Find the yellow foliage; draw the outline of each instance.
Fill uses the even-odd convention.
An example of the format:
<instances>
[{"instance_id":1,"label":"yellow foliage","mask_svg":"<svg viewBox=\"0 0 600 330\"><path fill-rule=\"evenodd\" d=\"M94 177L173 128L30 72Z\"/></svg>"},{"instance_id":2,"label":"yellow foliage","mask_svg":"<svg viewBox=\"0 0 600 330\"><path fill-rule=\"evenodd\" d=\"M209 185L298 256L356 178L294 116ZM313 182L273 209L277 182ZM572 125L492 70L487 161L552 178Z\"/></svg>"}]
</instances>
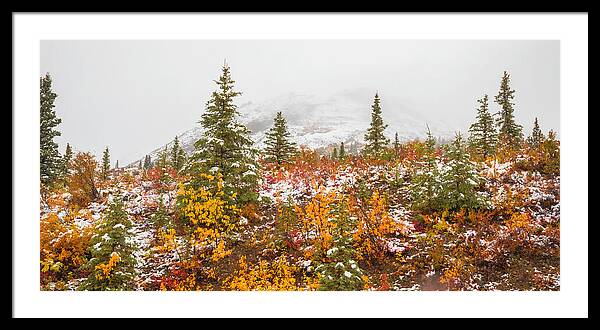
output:
<instances>
[{"instance_id":1,"label":"yellow foliage","mask_svg":"<svg viewBox=\"0 0 600 330\"><path fill-rule=\"evenodd\" d=\"M170 228L166 230L162 228L160 228L157 233L159 241L163 244L156 246L154 249L160 253L168 253L177 250L176 233L175 229Z\"/></svg>"},{"instance_id":2,"label":"yellow foliage","mask_svg":"<svg viewBox=\"0 0 600 330\"><path fill-rule=\"evenodd\" d=\"M40 256L41 272L46 277L59 277L53 280L66 280L65 276L71 271L75 270L85 263L85 255L90 242L92 232L90 227L80 228L75 224L74 219L76 212L72 209L68 209L62 219L54 212L49 213L41 217L40 222Z\"/></svg>"},{"instance_id":3,"label":"yellow foliage","mask_svg":"<svg viewBox=\"0 0 600 330\"><path fill-rule=\"evenodd\" d=\"M355 206L358 210L359 220L357 225L357 229L353 236L359 258L368 260L373 258L380 261L384 256L385 248L383 239L389 235L395 233L401 229L400 225L388 213L385 200L376 190L372 195L369 201L367 210L359 206Z\"/></svg>"},{"instance_id":4,"label":"yellow foliage","mask_svg":"<svg viewBox=\"0 0 600 330\"><path fill-rule=\"evenodd\" d=\"M218 261L231 253L231 251L226 249L224 238L235 229L236 218L239 216L240 210L234 205L227 202L225 194L223 191L223 181L220 173L217 178L217 189L213 192L204 188L196 189L191 187L187 188L180 183L178 193L181 199L181 211L186 217L193 227L192 236L192 241L196 250L200 251L202 257L207 257L214 261ZM216 179L210 175L202 175L209 180ZM211 253L204 253L209 250Z\"/></svg>"},{"instance_id":5,"label":"yellow foliage","mask_svg":"<svg viewBox=\"0 0 600 330\"><path fill-rule=\"evenodd\" d=\"M121 259L118 253L114 252L112 252L111 256L107 264L101 263L95 266L95 270L100 270L100 273L96 273L95 276L97 280L110 279L111 273L111 272L114 268L116 265Z\"/></svg>"},{"instance_id":6,"label":"yellow foliage","mask_svg":"<svg viewBox=\"0 0 600 330\"><path fill-rule=\"evenodd\" d=\"M335 229L335 225L331 220L333 213L333 204L337 202L339 197L334 191L325 193L322 186L318 191L318 192L308 203L303 210L300 206L295 206L295 210L302 226L302 230L307 241L313 241L312 245L316 251L309 249L305 249L305 258L312 259L316 253L323 253L332 247L333 239L333 232Z\"/></svg>"},{"instance_id":7,"label":"yellow foliage","mask_svg":"<svg viewBox=\"0 0 600 330\"><path fill-rule=\"evenodd\" d=\"M250 291L292 291L299 290L294 275L298 270L296 266L289 264L285 258L280 258L270 263L264 260L260 260L258 264L251 267L246 263L246 257L242 256L239 260L239 270L231 277L225 280L225 282L231 290Z\"/></svg>"}]
</instances>

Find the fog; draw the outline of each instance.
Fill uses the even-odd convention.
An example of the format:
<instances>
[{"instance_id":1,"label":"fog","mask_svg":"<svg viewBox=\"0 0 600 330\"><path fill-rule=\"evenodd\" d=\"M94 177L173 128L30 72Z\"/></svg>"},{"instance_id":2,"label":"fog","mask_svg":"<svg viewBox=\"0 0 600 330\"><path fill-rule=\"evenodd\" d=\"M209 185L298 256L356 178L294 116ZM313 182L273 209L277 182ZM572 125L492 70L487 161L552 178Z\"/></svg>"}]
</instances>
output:
<instances>
[{"instance_id":1,"label":"fog","mask_svg":"<svg viewBox=\"0 0 600 330\"><path fill-rule=\"evenodd\" d=\"M40 75L49 72L53 78L53 89L58 95L55 110L62 123L57 127L63 134L56 139L62 154L68 141L78 151L90 151L100 158L103 148L110 147L112 166L118 158L120 165L125 165L171 140L177 135L197 125L225 59L230 66L236 89L244 93L238 99L238 103L264 100L292 92L325 96L349 90L361 91L356 97L364 98L365 111L369 111L373 95L378 92L382 100L382 111L405 111L442 121L454 130L466 131L475 118L478 98L488 93L491 101L498 92L502 71L507 70L511 75L511 86L515 91L515 118L523 126L525 135L529 135L535 116L545 134L550 128L559 131L560 58L558 41L378 40L174 40L152 41L41 41ZM495 113L499 107L492 102L489 109Z\"/></svg>"}]
</instances>

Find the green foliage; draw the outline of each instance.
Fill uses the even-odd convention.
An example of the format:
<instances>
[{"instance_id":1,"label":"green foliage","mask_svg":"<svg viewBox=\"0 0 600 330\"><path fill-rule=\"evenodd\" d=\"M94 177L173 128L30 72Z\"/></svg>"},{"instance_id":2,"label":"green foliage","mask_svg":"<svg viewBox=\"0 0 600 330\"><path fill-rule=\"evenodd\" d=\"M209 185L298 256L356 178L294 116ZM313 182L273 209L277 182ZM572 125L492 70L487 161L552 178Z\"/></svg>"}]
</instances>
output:
<instances>
[{"instance_id":1,"label":"green foliage","mask_svg":"<svg viewBox=\"0 0 600 330\"><path fill-rule=\"evenodd\" d=\"M146 155L144 159L143 168L145 170L146 170L150 169L152 165L151 158L149 155Z\"/></svg>"},{"instance_id":2,"label":"green foliage","mask_svg":"<svg viewBox=\"0 0 600 330\"><path fill-rule=\"evenodd\" d=\"M488 156L493 155L495 151L496 139L497 137L492 116L489 112L488 103L488 95L486 94L483 98L477 101L480 105L477 115L477 121L470 126L469 146L479 158L485 160Z\"/></svg>"},{"instance_id":3,"label":"green foliage","mask_svg":"<svg viewBox=\"0 0 600 330\"><path fill-rule=\"evenodd\" d=\"M66 183L67 177L69 174L70 163L73 157L73 154L71 146L67 143L64 156L63 155L62 162L62 176L64 179L65 185Z\"/></svg>"},{"instance_id":4,"label":"green foliage","mask_svg":"<svg viewBox=\"0 0 600 330\"><path fill-rule=\"evenodd\" d=\"M58 95L52 91L52 79L49 73L40 78L40 179L42 184L47 186L54 182L60 175L64 168L63 163L58 150L58 144L54 142L54 138L62 134L54 128L61 123L61 119L56 117L54 101Z\"/></svg>"},{"instance_id":5,"label":"green foliage","mask_svg":"<svg viewBox=\"0 0 600 330\"><path fill-rule=\"evenodd\" d=\"M550 130L547 137L541 146L543 163L542 172L546 174L560 175L560 147L559 143L556 139L556 135L554 131Z\"/></svg>"},{"instance_id":6,"label":"green foliage","mask_svg":"<svg viewBox=\"0 0 600 330\"><path fill-rule=\"evenodd\" d=\"M412 197L412 208L416 210L423 210L425 211L438 209L442 207L440 199L441 189L442 189L439 170L436 158L435 140L428 128L428 136L423 147L421 160L416 165L417 170L411 181L409 189Z\"/></svg>"},{"instance_id":7,"label":"green foliage","mask_svg":"<svg viewBox=\"0 0 600 330\"><path fill-rule=\"evenodd\" d=\"M209 174L214 175L221 174L224 182L223 190L227 196L232 196L235 192L237 200L240 204L256 201L258 197L257 189L258 185L258 169L257 158L258 152L253 146L249 129L238 121L239 113L233 99L241 93L234 90L233 86L235 82L231 79L229 66L224 65L219 80L215 81L218 87L206 105L206 110L202 115L201 124L204 129L203 135L195 144L195 151L188 166L187 170L192 177L191 184L197 188L211 186L202 174Z\"/></svg>"},{"instance_id":8,"label":"green foliage","mask_svg":"<svg viewBox=\"0 0 600 330\"><path fill-rule=\"evenodd\" d=\"M337 147L334 147L331 157L331 158L335 160L338 159L338 154Z\"/></svg>"},{"instance_id":9,"label":"green foliage","mask_svg":"<svg viewBox=\"0 0 600 330\"><path fill-rule=\"evenodd\" d=\"M297 154L297 147L295 143L290 140L290 133L289 133L286 121L281 112L277 112L276 116L274 119L274 125L266 134L266 138L265 142L266 146L265 150L266 160L270 162L275 162L279 165L288 162L291 158Z\"/></svg>"},{"instance_id":10,"label":"green foliage","mask_svg":"<svg viewBox=\"0 0 600 330\"><path fill-rule=\"evenodd\" d=\"M325 262L316 265L315 270L319 275L319 291L345 291L360 290L364 289L363 272L356 261L357 253L353 246L353 240L351 232L357 226L356 217L349 217L348 206L343 200L339 205L337 211L331 221L335 224L333 235L333 247L326 251L326 255Z\"/></svg>"},{"instance_id":11,"label":"green foliage","mask_svg":"<svg viewBox=\"0 0 600 330\"><path fill-rule=\"evenodd\" d=\"M476 188L480 185L481 180L473 163L469 160L469 156L460 133L458 133L454 141L449 145L447 153L448 161L448 167L443 174L442 192L445 208L450 210L469 209L474 209L482 207L486 204L476 192Z\"/></svg>"},{"instance_id":12,"label":"green foliage","mask_svg":"<svg viewBox=\"0 0 600 330\"><path fill-rule=\"evenodd\" d=\"M160 169L165 169L172 165L169 158L169 154L167 150L167 146L165 146L165 148L159 152L157 158L156 163L156 167Z\"/></svg>"},{"instance_id":13,"label":"green foliage","mask_svg":"<svg viewBox=\"0 0 600 330\"><path fill-rule=\"evenodd\" d=\"M345 146L344 147L344 142L341 142L340 146L339 155L339 159L342 160L346 157Z\"/></svg>"},{"instance_id":14,"label":"green foliage","mask_svg":"<svg viewBox=\"0 0 600 330\"><path fill-rule=\"evenodd\" d=\"M108 147L106 147L106 149L104 151L102 161L101 174L102 180L107 180L108 178L108 173L110 169L110 156Z\"/></svg>"},{"instance_id":15,"label":"green foliage","mask_svg":"<svg viewBox=\"0 0 600 330\"><path fill-rule=\"evenodd\" d=\"M508 72L504 71L498 95L495 96L495 102L499 104L501 108L497 124L499 127L498 140L507 147L513 150L518 150L520 147L523 140L522 126L516 123L514 117L514 105L513 100L515 91L510 88L510 76Z\"/></svg>"},{"instance_id":16,"label":"green foliage","mask_svg":"<svg viewBox=\"0 0 600 330\"><path fill-rule=\"evenodd\" d=\"M364 154L369 157L373 157L376 158L380 156L384 149L389 143L389 139L384 136L384 130L388 127L383 121L381 114L380 100L378 94L376 94L374 100L372 107L371 117L371 121L370 126L365 135L365 141L366 145L364 149Z\"/></svg>"},{"instance_id":17,"label":"green foliage","mask_svg":"<svg viewBox=\"0 0 600 330\"><path fill-rule=\"evenodd\" d=\"M167 229L171 228L172 224L171 223L171 219L165 206L162 194L159 198L158 206L156 212L152 216L150 220L157 230L157 231L162 228Z\"/></svg>"},{"instance_id":18,"label":"green foliage","mask_svg":"<svg viewBox=\"0 0 600 330\"><path fill-rule=\"evenodd\" d=\"M131 234L129 230L132 226L120 197L115 197L109 208L108 213L102 221L101 220L95 229L97 233L92 238L90 250L92 257L87 264L83 265L83 269L90 272L89 277L79 287L80 290L91 290L95 291L104 290L134 290L135 265L136 261L133 255L136 246L131 242Z\"/></svg>"},{"instance_id":19,"label":"green foliage","mask_svg":"<svg viewBox=\"0 0 600 330\"><path fill-rule=\"evenodd\" d=\"M537 116L535 119L533 128L531 136L528 137L527 142L528 143L530 147L535 149L539 148L544 141L545 139L544 135L541 130L539 126Z\"/></svg>"},{"instance_id":20,"label":"green foliage","mask_svg":"<svg viewBox=\"0 0 600 330\"><path fill-rule=\"evenodd\" d=\"M173 146L171 152L171 157L170 161L173 168L178 172L181 170L185 163L187 157L185 152L181 146L180 147L179 141L177 136L176 135L174 141Z\"/></svg>"}]
</instances>

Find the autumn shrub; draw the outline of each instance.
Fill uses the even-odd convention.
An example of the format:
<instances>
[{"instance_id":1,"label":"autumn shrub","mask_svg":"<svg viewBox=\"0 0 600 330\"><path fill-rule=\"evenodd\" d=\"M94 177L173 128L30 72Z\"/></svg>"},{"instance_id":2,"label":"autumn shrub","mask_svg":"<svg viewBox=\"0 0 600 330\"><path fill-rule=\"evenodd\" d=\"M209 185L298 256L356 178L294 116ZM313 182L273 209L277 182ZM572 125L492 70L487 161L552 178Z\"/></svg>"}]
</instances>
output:
<instances>
[{"instance_id":1,"label":"autumn shrub","mask_svg":"<svg viewBox=\"0 0 600 330\"><path fill-rule=\"evenodd\" d=\"M303 239L309 246L304 250L305 258L311 260L318 260L322 259L326 251L332 247L333 239L333 232L335 225L331 220L333 218L335 210L335 205L338 201L338 195L335 191L326 192L323 187L315 187L316 193L308 202L304 207L296 205L295 210L297 216L301 224L301 230L303 235Z\"/></svg>"},{"instance_id":2,"label":"autumn shrub","mask_svg":"<svg viewBox=\"0 0 600 330\"><path fill-rule=\"evenodd\" d=\"M259 260L257 264L253 265L248 265L246 257L242 256L238 261L238 270L232 276L228 277L225 281L226 286L231 290L248 291L291 291L302 290L296 277L299 271L299 268L290 263L285 257L280 257L273 261L269 262L265 260Z\"/></svg>"},{"instance_id":3,"label":"autumn shrub","mask_svg":"<svg viewBox=\"0 0 600 330\"><path fill-rule=\"evenodd\" d=\"M52 212L41 217L40 222L40 259L41 267L40 271L41 277L41 285L53 281L60 281L65 282L79 274L79 267L85 263L88 259L87 250L90 245L90 240L93 233L89 227L79 228L75 223L74 219L76 214L73 209L65 209L66 213L61 219L56 213Z\"/></svg>"},{"instance_id":4,"label":"autumn shrub","mask_svg":"<svg viewBox=\"0 0 600 330\"><path fill-rule=\"evenodd\" d=\"M378 191L374 191L369 199L365 200L360 198L354 199L354 203L352 206L353 213L357 216L358 220L356 230L353 234L354 243L360 260L364 260L371 264L381 262L384 260L386 252L386 245L385 238L389 237L398 233L401 227L388 213L386 200L381 195Z\"/></svg>"},{"instance_id":5,"label":"autumn shrub","mask_svg":"<svg viewBox=\"0 0 600 330\"><path fill-rule=\"evenodd\" d=\"M203 289L197 279L197 273L201 266L197 260L193 259L183 260L170 265L166 274L160 278L160 291L195 291Z\"/></svg>"},{"instance_id":6,"label":"autumn shrub","mask_svg":"<svg viewBox=\"0 0 600 330\"><path fill-rule=\"evenodd\" d=\"M282 250L298 250L302 241L299 237L299 220L295 210L295 204L290 196L287 201L279 204L276 206L277 212L276 211L275 221L276 245Z\"/></svg>"},{"instance_id":7,"label":"autumn shrub","mask_svg":"<svg viewBox=\"0 0 600 330\"><path fill-rule=\"evenodd\" d=\"M240 210L234 203L228 202L235 199L235 192L233 196L226 196L223 190L223 182L220 175L216 177L209 175L204 175L206 180L212 181L216 181L215 190L213 191L201 187L197 189L189 185L180 184L179 186L177 206L181 215L185 220L189 229L189 237L193 250L193 254L200 259L206 259L215 262L232 253L227 246L227 241L230 235L234 233L239 218Z\"/></svg>"},{"instance_id":8,"label":"autumn shrub","mask_svg":"<svg viewBox=\"0 0 600 330\"><path fill-rule=\"evenodd\" d=\"M93 155L86 153L79 152L75 156L70 165L70 171L67 180L68 191L72 194L72 203L81 207L85 207L92 201L96 200L99 196L96 184L97 175L96 170L98 164Z\"/></svg>"}]
</instances>

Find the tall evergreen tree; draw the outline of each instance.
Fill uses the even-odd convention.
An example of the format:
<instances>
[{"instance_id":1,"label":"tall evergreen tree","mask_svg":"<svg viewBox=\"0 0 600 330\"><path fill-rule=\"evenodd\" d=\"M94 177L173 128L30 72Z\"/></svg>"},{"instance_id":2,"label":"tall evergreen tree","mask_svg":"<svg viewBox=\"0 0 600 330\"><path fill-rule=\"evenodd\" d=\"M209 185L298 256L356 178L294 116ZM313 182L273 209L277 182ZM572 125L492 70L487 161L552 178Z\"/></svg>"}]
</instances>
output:
<instances>
[{"instance_id":1,"label":"tall evergreen tree","mask_svg":"<svg viewBox=\"0 0 600 330\"><path fill-rule=\"evenodd\" d=\"M179 141L177 136L175 136L175 137L171 152L171 162L172 166L176 171L180 171L184 164L186 160L186 154L182 147L180 146Z\"/></svg>"},{"instance_id":2,"label":"tall evergreen tree","mask_svg":"<svg viewBox=\"0 0 600 330\"><path fill-rule=\"evenodd\" d=\"M54 138L62 134L54 128L61 123L61 119L56 116L54 108L54 102L57 96L52 89L52 79L49 73L40 78L40 179L42 184L47 186L55 180L61 173L63 169L63 164L58 149L58 144L54 142Z\"/></svg>"},{"instance_id":3,"label":"tall evergreen tree","mask_svg":"<svg viewBox=\"0 0 600 330\"><path fill-rule=\"evenodd\" d=\"M235 81L231 78L229 65L225 64L222 69L222 73L219 80L215 81L218 87L213 93L206 105L206 110L202 115L200 122L204 130L203 135L195 144L195 151L190 162L189 171L193 178L192 186L207 186L209 182L200 174L221 174L225 183L223 189L227 196L232 196L235 192L237 201L241 203L257 200L258 170L257 158L258 152L253 146L253 142L250 137L250 130L244 125L238 121L239 113L233 99L242 93L234 90Z\"/></svg>"},{"instance_id":4,"label":"tall evergreen tree","mask_svg":"<svg viewBox=\"0 0 600 330\"><path fill-rule=\"evenodd\" d=\"M497 124L499 127L498 140L504 145L514 150L519 148L523 139L522 126L516 123L514 117L514 105L513 100L515 91L510 88L510 75L505 70L501 81L499 93L495 97L495 102L499 104L501 108Z\"/></svg>"},{"instance_id":5,"label":"tall evergreen tree","mask_svg":"<svg viewBox=\"0 0 600 330\"><path fill-rule=\"evenodd\" d=\"M377 93L376 93L372 107L371 117L371 121L370 126L365 135L365 141L366 145L364 151L365 155L377 157L381 155L385 147L388 145L389 141L384 135L384 130L388 127L384 123L381 114L380 99Z\"/></svg>"},{"instance_id":6,"label":"tall evergreen tree","mask_svg":"<svg viewBox=\"0 0 600 330\"><path fill-rule=\"evenodd\" d=\"M281 112L278 111L274 119L274 125L266 134L266 138L265 142L266 146L265 151L267 161L275 162L279 165L289 161L297 152L297 147L295 143L290 140L290 133L288 129L286 121Z\"/></svg>"},{"instance_id":7,"label":"tall evergreen tree","mask_svg":"<svg viewBox=\"0 0 600 330\"><path fill-rule=\"evenodd\" d=\"M475 189L481 181L474 165L470 160L461 134L457 133L455 139L449 146L447 152L448 162L448 166L443 175L443 199L446 209L457 210L463 208L471 209L472 208L478 208L484 205L482 200L477 194Z\"/></svg>"},{"instance_id":8,"label":"tall evergreen tree","mask_svg":"<svg viewBox=\"0 0 600 330\"><path fill-rule=\"evenodd\" d=\"M336 159L338 158L338 154L337 147L334 146L333 151L331 157L332 159Z\"/></svg>"},{"instance_id":9,"label":"tall evergreen tree","mask_svg":"<svg viewBox=\"0 0 600 330\"><path fill-rule=\"evenodd\" d=\"M395 153L397 153L399 152L400 144L398 136L398 134L396 131L394 138L394 145L393 145Z\"/></svg>"},{"instance_id":10,"label":"tall evergreen tree","mask_svg":"<svg viewBox=\"0 0 600 330\"><path fill-rule=\"evenodd\" d=\"M82 268L90 271L89 277L80 285L79 290L133 290L134 286L135 268L136 260L133 255L136 247L131 240L131 234L129 230L133 225L126 212L121 198L117 196L113 200L109 206L108 212L104 218L96 224L96 234L92 239L90 250L92 257Z\"/></svg>"},{"instance_id":11,"label":"tall evergreen tree","mask_svg":"<svg viewBox=\"0 0 600 330\"><path fill-rule=\"evenodd\" d=\"M115 168L117 168L118 170L119 166L119 162L120 161L116 160Z\"/></svg>"},{"instance_id":12,"label":"tall evergreen tree","mask_svg":"<svg viewBox=\"0 0 600 330\"><path fill-rule=\"evenodd\" d=\"M534 121L534 124L531 136L528 137L527 141L530 146L535 149L539 148L544 141L545 139L544 135L539 126L537 116Z\"/></svg>"},{"instance_id":13,"label":"tall evergreen tree","mask_svg":"<svg viewBox=\"0 0 600 330\"><path fill-rule=\"evenodd\" d=\"M106 147L103 154L101 172L102 180L107 180L108 178L108 173L110 169L110 156L108 147Z\"/></svg>"},{"instance_id":14,"label":"tall evergreen tree","mask_svg":"<svg viewBox=\"0 0 600 330\"><path fill-rule=\"evenodd\" d=\"M344 146L344 142L342 141L340 145L339 158L341 160L343 160L346 156L345 148Z\"/></svg>"},{"instance_id":15,"label":"tall evergreen tree","mask_svg":"<svg viewBox=\"0 0 600 330\"><path fill-rule=\"evenodd\" d=\"M476 100L480 105L476 116L477 121L470 126L469 147L478 155L484 159L495 153L496 140L497 136L493 118L489 111L488 102L488 95L486 94L482 99Z\"/></svg>"}]
</instances>

